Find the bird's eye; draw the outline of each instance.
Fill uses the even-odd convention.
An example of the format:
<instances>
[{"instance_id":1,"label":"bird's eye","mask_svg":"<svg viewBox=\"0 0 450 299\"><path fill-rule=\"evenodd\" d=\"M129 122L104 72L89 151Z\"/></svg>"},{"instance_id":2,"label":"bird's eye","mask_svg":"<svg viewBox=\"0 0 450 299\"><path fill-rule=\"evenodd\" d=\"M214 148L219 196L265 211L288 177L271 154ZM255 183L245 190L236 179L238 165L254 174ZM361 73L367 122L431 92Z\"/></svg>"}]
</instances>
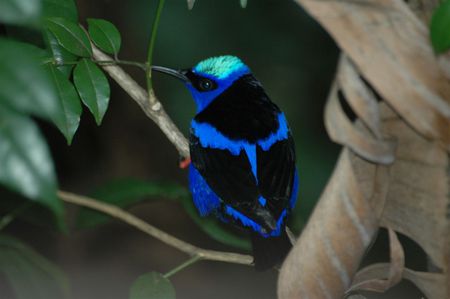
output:
<instances>
[{"instance_id":1,"label":"bird's eye","mask_svg":"<svg viewBox=\"0 0 450 299\"><path fill-rule=\"evenodd\" d=\"M201 91L208 91L214 88L214 83L210 79L204 78L199 81L198 86Z\"/></svg>"}]
</instances>

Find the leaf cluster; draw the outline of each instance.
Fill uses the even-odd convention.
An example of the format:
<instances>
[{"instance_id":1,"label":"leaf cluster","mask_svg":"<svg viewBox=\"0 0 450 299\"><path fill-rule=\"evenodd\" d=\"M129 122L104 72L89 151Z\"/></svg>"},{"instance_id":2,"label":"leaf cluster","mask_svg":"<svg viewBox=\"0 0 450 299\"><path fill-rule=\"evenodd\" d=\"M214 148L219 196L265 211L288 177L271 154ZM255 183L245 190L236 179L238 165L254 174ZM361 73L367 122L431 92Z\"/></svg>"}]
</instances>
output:
<instances>
[{"instance_id":1,"label":"leaf cluster","mask_svg":"<svg viewBox=\"0 0 450 299\"><path fill-rule=\"evenodd\" d=\"M6 30L6 36L0 36L0 146L0 184L24 197L10 207L11 212L0 219L0 230L17 217L33 223L48 222L48 214L59 229L66 230L63 202L57 197L58 183L57 176L48 145L36 121L37 118L55 125L70 146L74 138L80 123L84 105L100 126L108 109L110 98L110 85L101 67L105 64L120 64L119 53L121 46L121 36L115 25L104 19L87 19L87 29L79 24L77 9L74 0L5 0L0 2L0 22ZM69 293L68 282L63 272L55 265L21 242L0 232L0 269L19 299L32 298L66 298ZM178 202L198 226L208 235L219 242L244 250L250 250L249 241L225 229L214 219L200 218L196 211L187 189L175 184L128 179L123 179L108 183L93 193L93 197L122 208L128 208L147 201L164 198ZM131 289L131 298L173 298L176 292L167 277L154 271L139 277ZM92 228L110 221L109 217L89 209L81 209L76 221L78 229ZM113 56L112 61L97 61L92 57L95 47ZM142 67L144 64L132 63Z\"/></svg>"}]
</instances>

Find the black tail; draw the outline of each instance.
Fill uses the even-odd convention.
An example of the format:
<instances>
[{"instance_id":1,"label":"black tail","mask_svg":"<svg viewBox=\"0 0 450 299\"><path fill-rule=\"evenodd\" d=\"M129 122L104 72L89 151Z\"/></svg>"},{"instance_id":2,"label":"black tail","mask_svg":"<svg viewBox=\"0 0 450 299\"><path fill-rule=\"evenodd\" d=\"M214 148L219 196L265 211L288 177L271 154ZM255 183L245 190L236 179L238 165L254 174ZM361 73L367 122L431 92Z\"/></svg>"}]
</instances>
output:
<instances>
[{"instance_id":1,"label":"black tail","mask_svg":"<svg viewBox=\"0 0 450 299\"><path fill-rule=\"evenodd\" d=\"M284 229L279 237L271 237L265 238L253 232L251 237L252 243L253 253L255 268L258 271L264 271L274 267L282 262L292 247L292 245Z\"/></svg>"}]
</instances>

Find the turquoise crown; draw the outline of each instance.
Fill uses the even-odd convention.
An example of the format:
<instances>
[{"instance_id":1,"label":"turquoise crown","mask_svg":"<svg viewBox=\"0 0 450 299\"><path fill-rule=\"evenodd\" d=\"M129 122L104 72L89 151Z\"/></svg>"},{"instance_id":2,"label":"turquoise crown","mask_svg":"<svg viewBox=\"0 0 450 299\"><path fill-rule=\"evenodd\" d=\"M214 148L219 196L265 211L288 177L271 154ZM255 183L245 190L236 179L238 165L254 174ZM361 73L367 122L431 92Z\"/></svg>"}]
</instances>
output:
<instances>
[{"instance_id":1,"label":"turquoise crown","mask_svg":"<svg viewBox=\"0 0 450 299\"><path fill-rule=\"evenodd\" d=\"M229 55L213 57L207 59L200 62L193 68L194 72L208 75L213 76L219 79L224 79L232 74L237 73L241 73L241 74L249 72L249 69L238 57Z\"/></svg>"}]
</instances>

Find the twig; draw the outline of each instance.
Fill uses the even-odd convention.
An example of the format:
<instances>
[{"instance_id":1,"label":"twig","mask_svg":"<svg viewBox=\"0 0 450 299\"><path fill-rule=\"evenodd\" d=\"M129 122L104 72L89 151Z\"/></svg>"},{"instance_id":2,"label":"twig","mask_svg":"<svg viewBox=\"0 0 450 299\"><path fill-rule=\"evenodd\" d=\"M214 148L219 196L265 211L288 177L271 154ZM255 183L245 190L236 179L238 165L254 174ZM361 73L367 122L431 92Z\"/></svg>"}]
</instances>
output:
<instances>
[{"instance_id":1,"label":"twig","mask_svg":"<svg viewBox=\"0 0 450 299\"><path fill-rule=\"evenodd\" d=\"M179 130L167 114L159 101L153 92L148 95L146 91L140 86L120 67L116 65L103 65L102 68L110 75L112 79L116 81L137 103L148 117L154 121L177 149L180 155L185 158L189 158L189 148L187 140ZM97 60L103 61L112 60L112 58L102 52L93 45L93 57ZM149 97L151 97L152 101L148 101Z\"/></svg>"},{"instance_id":2,"label":"twig","mask_svg":"<svg viewBox=\"0 0 450 299\"><path fill-rule=\"evenodd\" d=\"M141 69L145 71L147 71L148 66L144 63L142 63L134 61L129 61L116 59L114 60L107 60L103 61L99 60L94 60L92 61L100 65L114 65L119 64L133 66L139 67ZM76 65L80 62L78 61L58 61L54 59L46 59L42 61L42 65L51 64L58 66L72 65Z\"/></svg>"},{"instance_id":3,"label":"twig","mask_svg":"<svg viewBox=\"0 0 450 299\"><path fill-rule=\"evenodd\" d=\"M246 265L252 265L253 261L253 257L248 255L210 250L200 248L177 238L153 226L131 214L115 206L87 197L63 191L58 191L58 195L63 201L95 210L103 213L120 220L161 241L168 245L199 259L205 260L225 262Z\"/></svg>"},{"instance_id":4,"label":"twig","mask_svg":"<svg viewBox=\"0 0 450 299\"><path fill-rule=\"evenodd\" d=\"M176 267L165 274L164 275L165 278L168 278L179 272L188 267L201 260L201 257L197 255L196 255L194 256L193 256L189 259Z\"/></svg>"},{"instance_id":5,"label":"twig","mask_svg":"<svg viewBox=\"0 0 450 299\"><path fill-rule=\"evenodd\" d=\"M148 67L147 66L145 63L142 63L134 61L128 61L124 60L114 59L115 60L101 61L95 60L96 63L100 65L110 65L119 64L133 66L138 67L143 70L146 71Z\"/></svg>"},{"instance_id":6,"label":"twig","mask_svg":"<svg viewBox=\"0 0 450 299\"><path fill-rule=\"evenodd\" d=\"M147 89L147 90L150 96L153 92L152 81L152 73L151 67L153 59L153 54L156 41L156 38L160 20L161 15L163 7L164 7L165 0L159 0L154 20L152 28L151 36L148 47L147 56L147 63L148 67L146 71ZM155 97L154 97L149 96L149 101L153 107L154 103Z\"/></svg>"}]
</instances>

